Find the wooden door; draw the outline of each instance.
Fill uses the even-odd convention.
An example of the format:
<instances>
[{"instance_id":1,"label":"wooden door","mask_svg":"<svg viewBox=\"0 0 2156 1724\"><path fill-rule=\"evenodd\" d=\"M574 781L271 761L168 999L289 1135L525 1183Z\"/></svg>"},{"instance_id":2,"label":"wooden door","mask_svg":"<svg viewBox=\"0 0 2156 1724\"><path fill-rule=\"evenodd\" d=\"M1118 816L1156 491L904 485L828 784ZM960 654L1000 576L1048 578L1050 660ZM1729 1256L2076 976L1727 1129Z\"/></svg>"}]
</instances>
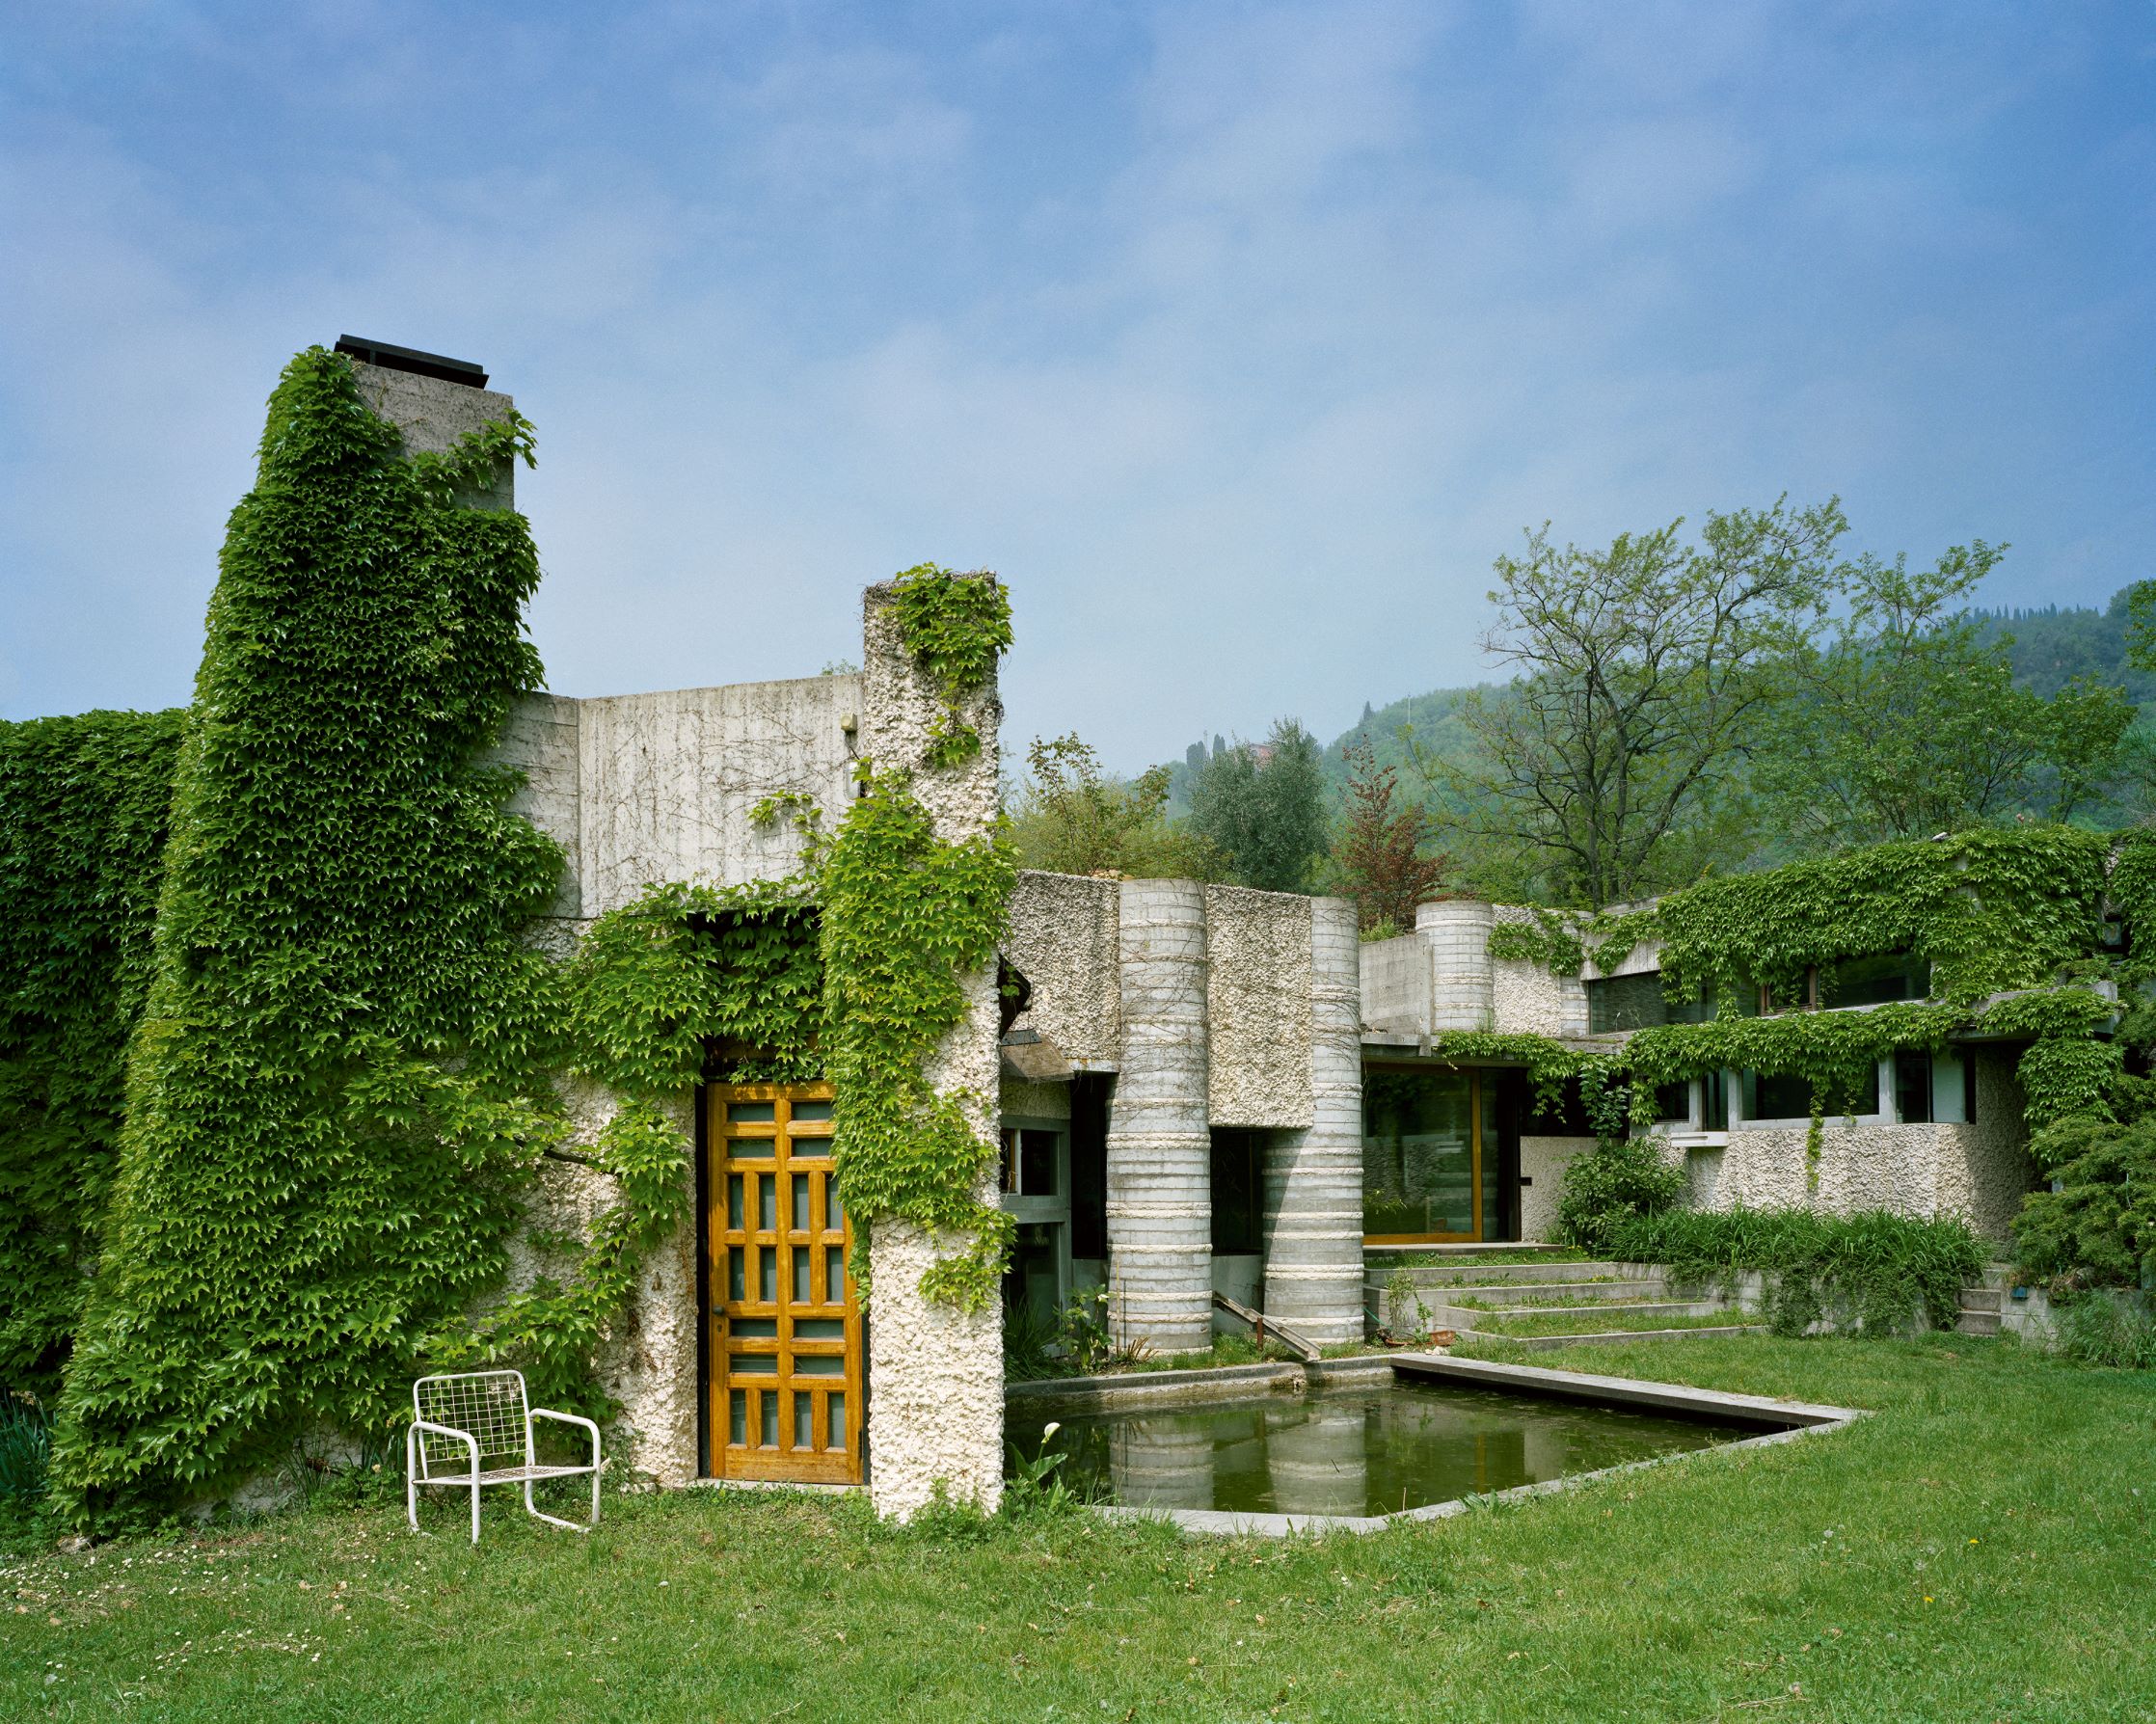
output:
<instances>
[{"instance_id":1,"label":"wooden door","mask_svg":"<svg viewBox=\"0 0 2156 1724\"><path fill-rule=\"evenodd\" d=\"M851 1229L842 1205L831 1152L832 1087L822 1084L714 1086L709 1093L711 1359L710 1426L715 1477L856 1484L861 1481L862 1358L859 1306L848 1264Z\"/></svg>"}]
</instances>

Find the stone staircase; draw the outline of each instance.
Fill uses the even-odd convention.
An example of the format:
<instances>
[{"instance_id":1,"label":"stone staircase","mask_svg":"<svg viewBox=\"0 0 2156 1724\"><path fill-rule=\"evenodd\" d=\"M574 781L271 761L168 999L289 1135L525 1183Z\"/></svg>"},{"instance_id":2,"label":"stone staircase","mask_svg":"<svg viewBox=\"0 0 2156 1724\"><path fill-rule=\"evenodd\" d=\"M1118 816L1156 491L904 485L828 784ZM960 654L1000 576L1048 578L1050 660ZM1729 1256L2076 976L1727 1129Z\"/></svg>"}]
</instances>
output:
<instances>
[{"instance_id":1,"label":"stone staircase","mask_svg":"<svg viewBox=\"0 0 2156 1724\"><path fill-rule=\"evenodd\" d=\"M1981 1282L1964 1286L1960 1294L1959 1312L1955 1325L1955 1333L1978 1336L1994 1336L2001 1333L2006 1289L2004 1272L1992 1271L1986 1273Z\"/></svg>"},{"instance_id":2,"label":"stone staircase","mask_svg":"<svg viewBox=\"0 0 2156 1724\"><path fill-rule=\"evenodd\" d=\"M1759 1320L1723 1296L1673 1291L1658 1266L1573 1259L1555 1248L1425 1248L1400 1253L1365 1253L1365 1311L1372 1333L1385 1325L1389 1288L1397 1274L1408 1277L1433 1329L1449 1329L1464 1336L1505 1340L1535 1350L1579 1343L1678 1338L1740 1333L1762 1327Z\"/></svg>"}]
</instances>

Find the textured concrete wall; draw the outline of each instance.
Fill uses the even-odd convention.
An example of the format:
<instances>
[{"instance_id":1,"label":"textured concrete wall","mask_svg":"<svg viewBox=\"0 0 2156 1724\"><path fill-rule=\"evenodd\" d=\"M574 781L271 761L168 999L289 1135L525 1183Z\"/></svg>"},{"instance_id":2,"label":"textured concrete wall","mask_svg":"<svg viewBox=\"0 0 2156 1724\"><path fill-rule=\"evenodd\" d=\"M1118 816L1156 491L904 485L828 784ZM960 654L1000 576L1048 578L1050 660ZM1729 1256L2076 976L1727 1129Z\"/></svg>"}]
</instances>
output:
<instances>
[{"instance_id":1,"label":"textured concrete wall","mask_svg":"<svg viewBox=\"0 0 2156 1724\"><path fill-rule=\"evenodd\" d=\"M1118 914L1122 1044L1108 1130L1106 1216L1116 1319L1121 1336L1146 1338L1157 1352L1194 1351L1210 1344L1210 1142L1207 1112L1207 1008L1205 887L1183 880L1132 880L1121 883Z\"/></svg>"},{"instance_id":2,"label":"textured concrete wall","mask_svg":"<svg viewBox=\"0 0 2156 1724\"><path fill-rule=\"evenodd\" d=\"M579 874L581 817L579 701L537 693L516 702L491 758L524 772L526 781L507 806L560 845L565 867L550 913L554 918L579 918L582 913Z\"/></svg>"},{"instance_id":3,"label":"textured concrete wall","mask_svg":"<svg viewBox=\"0 0 2156 1724\"><path fill-rule=\"evenodd\" d=\"M508 394L351 360L361 396L377 416L399 427L408 453L444 452L462 436L506 418L515 404ZM502 462L491 485L460 499L468 506L506 510L514 507L514 464Z\"/></svg>"},{"instance_id":4,"label":"textured concrete wall","mask_svg":"<svg viewBox=\"0 0 2156 1724\"><path fill-rule=\"evenodd\" d=\"M1321 1344L1359 1340L1361 1335L1361 1074L1360 1031L1361 973L1356 906L1347 900L1308 900L1306 999L1308 1014L1307 1068L1311 1108L1308 1127L1280 1135L1269 1143L1264 1170L1265 1312L1300 1327Z\"/></svg>"},{"instance_id":5,"label":"textured concrete wall","mask_svg":"<svg viewBox=\"0 0 2156 1724\"><path fill-rule=\"evenodd\" d=\"M1562 1196L1563 1176L1573 1158L1594 1148L1595 1139L1575 1137L1523 1136L1520 1141L1520 1173L1533 1182L1519 1191L1522 1241L1546 1242L1556 1239L1557 1210Z\"/></svg>"},{"instance_id":6,"label":"textured concrete wall","mask_svg":"<svg viewBox=\"0 0 2156 1724\"><path fill-rule=\"evenodd\" d=\"M1112 1067L1119 1055L1118 884L1116 880L1027 870L1020 872L1012 896L1004 954L1026 977L1033 989L1030 1007L1013 1027L1036 1030L1074 1062Z\"/></svg>"},{"instance_id":7,"label":"textured concrete wall","mask_svg":"<svg viewBox=\"0 0 2156 1724\"><path fill-rule=\"evenodd\" d=\"M1564 1037L1584 1036L1587 1032L1586 998L1581 979L1554 975L1546 965L1532 960L1490 959L1493 1025L1498 1032ZM1493 905L1493 925L1532 923L1532 914L1522 906Z\"/></svg>"},{"instance_id":8,"label":"textured concrete wall","mask_svg":"<svg viewBox=\"0 0 2156 1724\"><path fill-rule=\"evenodd\" d=\"M873 1291L869 1327L868 1401L871 1494L878 1514L904 1521L939 1491L993 1513L1002 1489L1003 1380L1000 1300L974 1313L922 1295L922 1275L964 1241L935 1241L911 1223L876 1223L870 1240ZM865 594L860 740L879 772L906 769L940 839L952 843L985 833L997 818L997 736L1002 711L992 684L968 700L962 715L983 737L981 754L952 769L931 770L925 764L928 741L942 705L900 639L886 584ZM963 1097L984 1145L997 1141L999 1004L992 966L964 979L969 1012L930 1062L929 1078L939 1091ZM996 1164L991 1154L984 1168L978 1195L988 1204L997 1202Z\"/></svg>"},{"instance_id":9,"label":"textured concrete wall","mask_svg":"<svg viewBox=\"0 0 2156 1724\"><path fill-rule=\"evenodd\" d=\"M1433 1004L1434 972L1429 943L1418 934L1411 933L1360 945L1361 1015L1363 1023L1373 1030L1407 1037L1428 1036Z\"/></svg>"},{"instance_id":10,"label":"textured concrete wall","mask_svg":"<svg viewBox=\"0 0 2156 1724\"><path fill-rule=\"evenodd\" d=\"M846 675L593 699L579 703L580 831L578 866L584 916L596 916L631 901L653 882L697 879L728 884L784 876L798 868L801 841L789 818L759 826L749 818L758 801L781 792L813 797L828 827L836 825L852 792L850 721L859 717L864 696L861 678Z\"/></svg>"},{"instance_id":11,"label":"textured concrete wall","mask_svg":"<svg viewBox=\"0 0 2156 1724\"><path fill-rule=\"evenodd\" d=\"M1420 904L1416 912L1416 933L1431 949L1433 975L1430 1028L1433 1033L1490 1030L1494 1021L1493 975L1488 944L1495 914L1491 904L1472 900L1452 900Z\"/></svg>"},{"instance_id":12,"label":"textured concrete wall","mask_svg":"<svg viewBox=\"0 0 2156 1724\"><path fill-rule=\"evenodd\" d=\"M1965 1055L1976 1060L1978 1104L1975 1123L1938 1126L1935 1196L1939 1213L1960 1213L1978 1232L2003 1245L2010 1239L2010 1225L2027 1194L2040 1183L2036 1167L2028 1150L2028 1133L2024 1120L2026 1097L2014 1070L2019 1050L1982 1047Z\"/></svg>"},{"instance_id":13,"label":"textured concrete wall","mask_svg":"<svg viewBox=\"0 0 2156 1724\"><path fill-rule=\"evenodd\" d=\"M1071 1087L1068 1083L1026 1081L1006 1076L1001 1079L999 1102L1001 1116L1006 1118L1048 1119L1063 1120L1070 1118Z\"/></svg>"},{"instance_id":14,"label":"textured concrete wall","mask_svg":"<svg viewBox=\"0 0 2156 1724\"><path fill-rule=\"evenodd\" d=\"M1213 1125L1302 1130L1311 1125L1312 900L1297 895L1209 885L1205 890L1209 1121Z\"/></svg>"}]
</instances>

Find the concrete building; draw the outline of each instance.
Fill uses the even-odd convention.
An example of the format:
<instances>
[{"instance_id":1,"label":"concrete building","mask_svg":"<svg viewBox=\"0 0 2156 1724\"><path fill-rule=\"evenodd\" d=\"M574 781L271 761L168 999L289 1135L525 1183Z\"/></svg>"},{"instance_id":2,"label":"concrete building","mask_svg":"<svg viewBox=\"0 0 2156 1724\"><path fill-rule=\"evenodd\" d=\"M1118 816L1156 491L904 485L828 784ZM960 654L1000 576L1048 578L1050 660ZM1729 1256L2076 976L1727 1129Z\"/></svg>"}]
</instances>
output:
<instances>
[{"instance_id":1,"label":"concrete building","mask_svg":"<svg viewBox=\"0 0 2156 1724\"><path fill-rule=\"evenodd\" d=\"M1492 930L1529 912L1466 901L1423 904L1414 932L1363 945L1349 902L1192 883L1021 874L1002 955L1015 1011L1000 1013L995 975L970 979L970 1017L938 1054L938 1085L985 1103L978 1129L997 1145L989 1180L1018 1227L1006 1302L1047 1312L1086 1287L1105 1287L1116 1329L1167 1354L1207 1345L1223 1293L1326 1344L1362 1337L1365 1247L1547 1237L1566 1163L1592 1144L1576 1108L1542 1114L1521 1064L1443 1063L1432 1041L1452 1031L1522 1032L1605 1049L1662 1010L1655 948L1640 946L1617 972L1570 978L1491 956ZM665 1483L715 1476L870 1481L880 1508L908 1514L939 1488L992 1507L1001 1488L1002 1311L966 1316L920 1298L920 1276L943 1247L900 1227L872 1241L876 1291L863 1343L855 1292L822 1257L845 1233L827 1171L829 1094L713 1088L675 1098L679 1128L697 1142L698 1221L656 1255L605 1368L631 1428L631 1462ZM923 765L936 697L895 637L880 588L869 589L860 673L580 700L538 695L515 714L499 754L526 775L518 809L558 841L570 862L542 938L565 953L596 918L660 881L740 883L795 874L803 841L787 822L758 822L751 810L777 792L843 810L860 759L914 768L942 837L984 831L995 817L1000 707L991 687L975 700L982 756L953 773ZM1670 1095L1657 1134L1704 1206L1784 1202L1961 1216L2000 1235L2031 1181L2009 1056L1980 1045L1881 1064L1873 1108L1827 1122L1814 1188L1805 1172L1809 1104L1772 1074L1720 1072ZM380 352L357 362L366 396L418 446L438 447L509 400ZM608 1199L603 1174L552 1163L543 1221L586 1217ZM803 1350L782 1381L742 1336L814 1331L845 1351ZM740 1156L800 1159L803 1184L782 1189ZM804 1205L792 1231L737 1212L788 1199ZM613 1104L595 1092L576 1099L592 1131ZM476 504L509 506L508 477Z\"/></svg>"}]
</instances>

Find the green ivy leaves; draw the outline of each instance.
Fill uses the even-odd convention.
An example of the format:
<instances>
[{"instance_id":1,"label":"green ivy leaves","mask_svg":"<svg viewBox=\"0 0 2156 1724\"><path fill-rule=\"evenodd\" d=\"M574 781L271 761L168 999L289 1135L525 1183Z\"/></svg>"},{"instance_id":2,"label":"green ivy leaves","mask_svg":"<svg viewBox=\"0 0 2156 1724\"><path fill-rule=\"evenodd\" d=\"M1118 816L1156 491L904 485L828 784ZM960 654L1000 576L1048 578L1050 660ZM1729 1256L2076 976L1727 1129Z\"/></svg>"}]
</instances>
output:
<instances>
[{"instance_id":1,"label":"green ivy leaves","mask_svg":"<svg viewBox=\"0 0 2156 1724\"><path fill-rule=\"evenodd\" d=\"M957 574L933 563L922 563L895 577L893 602L901 636L937 690L945 707L931 730L926 759L931 768L948 769L975 757L981 749L981 736L962 717L963 697L984 685L1013 639L1008 593L992 576Z\"/></svg>"}]
</instances>

